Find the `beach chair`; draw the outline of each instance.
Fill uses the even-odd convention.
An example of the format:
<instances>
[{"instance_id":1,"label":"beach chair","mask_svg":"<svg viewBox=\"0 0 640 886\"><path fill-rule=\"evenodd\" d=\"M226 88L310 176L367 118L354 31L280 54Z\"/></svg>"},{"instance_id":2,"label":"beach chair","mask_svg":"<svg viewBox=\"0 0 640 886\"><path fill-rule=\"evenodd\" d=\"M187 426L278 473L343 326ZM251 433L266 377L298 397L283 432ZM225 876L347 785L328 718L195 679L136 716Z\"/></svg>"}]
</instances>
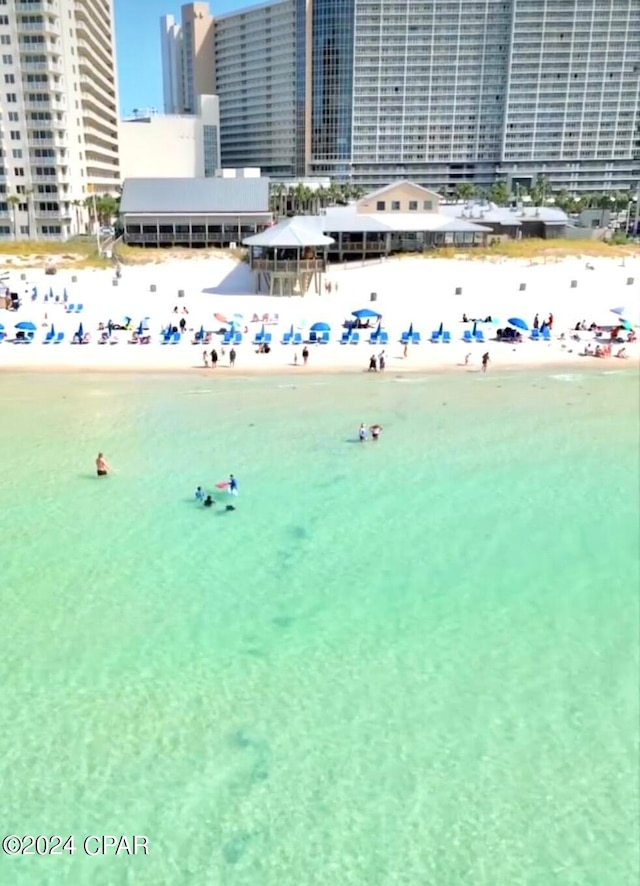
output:
<instances>
[{"instance_id":1,"label":"beach chair","mask_svg":"<svg viewBox=\"0 0 640 886\"><path fill-rule=\"evenodd\" d=\"M353 331L351 337L350 344L355 345L359 344L360 340L360 333L357 331Z\"/></svg>"},{"instance_id":2,"label":"beach chair","mask_svg":"<svg viewBox=\"0 0 640 886\"><path fill-rule=\"evenodd\" d=\"M317 340L319 344L328 344L330 341L330 333L327 331L325 331L320 334L320 336Z\"/></svg>"},{"instance_id":3,"label":"beach chair","mask_svg":"<svg viewBox=\"0 0 640 886\"><path fill-rule=\"evenodd\" d=\"M303 343L303 338L302 333L298 332L296 332L293 337L292 345L302 345Z\"/></svg>"},{"instance_id":4,"label":"beach chair","mask_svg":"<svg viewBox=\"0 0 640 886\"><path fill-rule=\"evenodd\" d=\"M77 304L75 307L75 313L79 313L82 312L83 308L83 304Z\"/></svg>"},{"instance_id":5,"label":"beach chair","mask_svg":"<svg viewBox=\"0 0 640 886\"><path fill-rule=\"evenodd\" d=\"M54 332L48 331L43 341L43 344L47 344L52 342L55 339L56 335Z\"/></svg>"},{"instance_id":6,"label":"beach chair","mask_svg":"<svg viewBox=\"0 0 640 886\"><path fill-rule=\"evenodd\" d=\"M421 334L419 331L415 331L412 336L412 344L416 345L420 344L422 340L421 338Z\"/></svg>"},{"instance_id":7,"label":"beach chair","mask_svg":"<svg viewBox=\"0 0 640 886\"><path fill-rule=\"evenodd\" d=\"M75 304L69 304L65 306L65 309L66 313L74 313L75 311Z\"/></svg>"},{"instance_id":8,"label":"beach chair","mask_svg":"<svg viewBox=\"0 0 640 886\"><path fill-rule=\"evenodd\" d=\"M400 343L404 345L409 344L410 340L410 336L408 331L404 331L401 336Z\"/></svg>"},{"instance_id":9,"label":"beach chair","mask_svg":"<svg viewBox=\"0 0 640 886\"><path fill-rule=\"evenodd\" d=\"M290 331L286 331L283 335L281 340L281 344L284 345L292 344L291 343L293 337L291 332Z\"/></svg>"},{"instance_id":10,"label":"beach chair","mask_svg":"<svg viewBox=\"0 0 640 886\"><path fill-rule=\"evenodd\" d=\"M272 342L272 337L273 337L271 332L266 332L263 338L263 344L271 344Z\"/></svg>"},{"instance_id":11,"label":"beach chair","mask_svg":"<svg viewBox=\"0 0 640 886\"><path fill-rule=\"evenodd\" d=\"M173 345L179 344L181 340L181 333L177 332L172 335L170 342Z\"/></svg>"},{"instance_id":12,"label":"beach chair","mask_svg":"<svg viewBox=\"0 0 640 886\"><path fill-rule=\"evenodd\" d=\"M241 332L235 332L234 336L233 337L233 342L232 342L234 346L242 344L243 338L243 333Z\"/></svg>"},{"instance_id":13,"label":"beach chair","mask_svg":"<svg viewBox=\"0 0 640 886\"><path fill-rule=\"evenodd\" d=\"M466 343L471 343L473 342L473 338L471 330L467 329L465 329L463 335L463 341Z\"/></svg>"},{"instance_id":14,"label":"beach chair","mask_svg":"<svg viewBox=\"0 0 640 886\"><path fill-rule=\"evenodd\" d=\"M476 330L475 337L476 344L477 343L484 343L485 339L484 334L482 330Z\"/></svg>"},{"instance_id":15,"label":"beach chair","mask_svg":"<svg viewBox=\"0 0 640 886\"><path fill-rule=\"evenodd\" d=\"M340 344L345 345L349 343L351 338L351 330L344 330L341 335Z\"/></svg>"},{"instance_id":16,"label":"beach chair","mask_svg":"<svg viewBox=\"0 0 640 886\"><path fill-rule=\"evenodd\" d=\"M162 334L161 344L165 345L170 343L173 337L173 333L171 332L166 332Z\"/></svg>"},{"instance_id":17,"label":"beach chair","mask_svg":"<svg viewBox=\"0 0 640 886\"><path fill-rule=\"evenodd\" d=\"M59 344L64 340L65 334L64 332L58 332L52 342L54 344Z\"/></svg>"},{"instance_id":18,"label":"beach chair","mask_svg":"<svg viewBox=\"0 0 640 886\"><path fill-rule=\"evenodd\" d=\"M0 343L1 343L5 340L6 336L6 334L4 331L0 331Z\"/></svg>"},{"instance_id":19,"label":"beach chair","mask_svg":"<svg viewBox=\"0 0 640 886\"><path fill-rule=\"evenodd\" d=\"M379 343L379 339L380 335L375 329L370 335L368 341L369 345L378 345Z\"/></svg>"},{"instance_id":20,"label":"beach chair","mask_svg":"<svg viewBox=\"0 0 640 886\"><path fill-rule=\"evenodd\" d=\"M448 331L443 331L442 338L442 342L445 343L451 343L451 333Z\"/></svg>"},{"instance_id":21,"label":"beach chair","mask_svg":"<svg viewBox=\"0 0 640 886\"><path fill-rule=\"evenodd\" d=\"M388 345L389 341L389 337L388 332L383 330L380 334L379 339L379 344L382 345Z\"/></svg>"},{"instance_id":22,"label":"beach chair","mask_svg":"<svg viewBox=\"0 0 640 886\"><path fill-rule=\"evenodd\" d=\"M259 346L264 343L265 333L259 330L255 335L253 341L253 346Z\"/></svg>"},{"instance_id":23,"label":"beach chair","mask_svg":"<svg viewBox=\"0 0 640 886\"><path fill-rule=\"evenodd\" d=\"M551 331L548 327L546 327L541 331L542 340L547 341L551 341L552 338Z\"/></svg>"},{"instance_id":24,"label":"beach chair","mask_svg":"<svg viewBox=\"0 0 640 886\"><path fill-rule=\"evenodd\" d=\"M318 338L318 334L316 332L312 331L309 334L309 343L312 344L317 344L319 340Z\"/></svg>"},{"instance_id":25,"label":"beach chair","mask_svg":"<svg viewBox=\"0 0 640 886\"><path fill-rule=\"evenodd\" d=\"M431 335L430 342L435 344L440 342L441 338L440 334L438 330L434 330Z\"/></svg>"},{"instance_id":26,"label":"beach chair","mask_svg":"<svg viewBox=\"0 0 640 886\"><path fill-rule=\"evenodd\" d=\"M229 331L228 331L224 333L222 340L222 345L231 345L233 341L233 332Z\"/></svg>"},{"instance_id":27,"label":"beach chair","mask_svg":"<svg viewBox=\"0 0 640 886\"><path fill-rule=\"evenodd\" d=\"M532 341L539 341L540 339L540 334L539 329L535 328L531 330L531 332L530 337Z\"/></svg>"}]
</instances>

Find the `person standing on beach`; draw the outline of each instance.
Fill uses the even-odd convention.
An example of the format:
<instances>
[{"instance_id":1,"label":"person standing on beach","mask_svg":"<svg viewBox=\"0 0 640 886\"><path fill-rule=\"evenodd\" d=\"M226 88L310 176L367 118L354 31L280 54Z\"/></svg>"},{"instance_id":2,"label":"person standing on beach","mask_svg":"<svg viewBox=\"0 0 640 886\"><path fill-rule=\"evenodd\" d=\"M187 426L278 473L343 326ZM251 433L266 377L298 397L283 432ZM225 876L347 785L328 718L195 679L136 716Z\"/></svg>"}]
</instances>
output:
<instances>
[{"instance_id":1,"label":"person standing on beach","mask_svg":"<svg viewBox=\"0 0 640 886\"><path fill-rule=\"evenodd\" d=\"M307 346L305 345L302 351L303 363L306 367L308 361L309 353Z\"/></svg>"},{"instance_id":2,"label":"person standing on beach","mask_svg":"<svg viewBox=\"0 0 640 886\"><path fill-rule=\"evenodd\" d=\"M482 373L486 373L488 365L490 361L490 357L488 352L485 352L482 357Z\"/></svg>"},{"instance_id":3,"label":"person standing on beach","mask_svg":"<svg viewBox=\"0 0 640 886\"><path fill-rule=\"evenodd\" d=\"M379 371L384 371L386 364L386 360L385 353L384 349L378 356L378 365Z\"/></svg>"},{"instance_id":4,"label":"person standing on beach","mask_svg":"<svg viewBox=\"0 0 640 886\"><path fill-rule=\"evenodd\" d=\"M533 321L533 328L535 329L539 329L539 324L540 326L539 320L539 316L536 312L536 314Z\"/></svg>"},{"instance_id":5,"label":"person standing on beach","mask_svg":"<svg viewBox=\"0 0 640 886\"><path fill-rule=\"evenodd\" d=\"M211 352L211 365L215 370L218 360L218 355L216 349L214 348Z\"/></svg>"},{"instance_id":6,"label":"person standing on beach","mask_svg":"<svg viewBox=\"0 0 640 886\"><path fill-rule=\"evenodd\" d=\"M370 357L368 371L371 372L377 372L378 370L376 357L377 356L373 355Z\"/></svg>"},{"instance_id":7,"label":"person standing on beach","mask_svg":"<svg viewBox=\"0 0 640 886\"><path fill-rule=\"evenodd\" d=\"M109 465L105 459L103 453L98 453L95 464L96 464L96 471L98 477L107 476L111 469Z\"/></svg>"},{"instance_id":8,"label":"person standing on beach","mask_svg":"<svg viewBox=\"0 0 640 886\"><path fill-rule=\"evenodd\" d=\"M232 368L235 366L236 356L237 356L235 348L231 348L229 355L229 363Z\"/></svg>"},{"instance_id":9,"label":"person standing on beach","mask_svg":"<svg viewBox=\"0 0 640 886\"><path fill-rule=\"evenodd\" d=\"M208 353L205 348L203 352L203 363L205 368L208 368L209 364Z\"/></svg>"}]
</instances>

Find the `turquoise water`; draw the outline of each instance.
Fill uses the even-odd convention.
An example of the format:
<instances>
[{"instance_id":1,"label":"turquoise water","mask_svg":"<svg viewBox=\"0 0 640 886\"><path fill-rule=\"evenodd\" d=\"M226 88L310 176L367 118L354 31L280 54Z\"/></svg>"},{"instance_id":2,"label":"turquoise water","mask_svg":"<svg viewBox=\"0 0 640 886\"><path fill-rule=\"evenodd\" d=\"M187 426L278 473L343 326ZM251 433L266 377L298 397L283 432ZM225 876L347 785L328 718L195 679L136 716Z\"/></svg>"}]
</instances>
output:
<instances>
[{"instance_id":1,"label":"turquoise water","mask_svg":"<svg viewBox=\"0 0 640 886\"><path fill-rule=\"evenodd\" d=\"M0 704L0 828L3 834L75 835L74 857L0 857L0 884L223 886L458 886L628 886L638 878L639 560L638 376L633 372L560 374L526 374L254 378L0 375L1 536ZM81 840L95 834L148 836L149 856L87 857ZM237 512L206 511L191 500L195 486L225 479L231 470L240 478ZM353 443L360 420L385 425L379 443ZM93 460L101 449L118 471L104 481L94 477Z\"/></svg>"}]
</instances>

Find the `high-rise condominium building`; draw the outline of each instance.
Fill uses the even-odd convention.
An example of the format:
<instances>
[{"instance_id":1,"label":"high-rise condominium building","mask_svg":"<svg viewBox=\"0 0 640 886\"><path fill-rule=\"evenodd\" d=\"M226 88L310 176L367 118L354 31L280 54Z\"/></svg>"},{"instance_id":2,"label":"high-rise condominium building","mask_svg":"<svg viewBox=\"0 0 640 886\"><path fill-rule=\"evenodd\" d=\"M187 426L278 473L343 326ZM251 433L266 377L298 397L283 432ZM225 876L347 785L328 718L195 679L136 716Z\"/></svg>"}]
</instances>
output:
<instances>
[{"instance_id":1,"label":"high-rise condominium building","mask_svg":"<svg viewBox=\"0 0 640 886\"><path fill-rule=\"evenodd\" d=\"M334 180L375 187L397 178L409 178L431 188L450 189L466 181L485 188L497 180L526 185L544 175L553 187L579 191L628 189L637 186L640 176L640 0L278 0L213 18L215 89L220 98L223 165L258 165L274 176L331 176Z\"/></svg>"},{"instance_id":2,"label":"high-rise condominium building","mask_svg":"<svg viewBox=\"0 0 640 886\"><path fill-rule=\"evenodd\" d=\"M207 3L193 3L182 6L180 24L176 23L172 15L161 18L161 50L162 54L164 110L166 114L193 114L197 112L199 95L211 95L215 93L214 20L210 14Z\"/></svg>"},{"instance_id":3,"label":"high-rise condominium building","mask_svg":"<svg viewBox=\"0 0 640 886\"><path fill-rule=\"evenodd\" d=\"M112 0L3 0L0 4L0 49L2 88L0 95L2 163L0 185L0 238L61 238L83 229L92 194L115 193L120 183L118 156L118 111Z\"/></svg>"}]
</instances>

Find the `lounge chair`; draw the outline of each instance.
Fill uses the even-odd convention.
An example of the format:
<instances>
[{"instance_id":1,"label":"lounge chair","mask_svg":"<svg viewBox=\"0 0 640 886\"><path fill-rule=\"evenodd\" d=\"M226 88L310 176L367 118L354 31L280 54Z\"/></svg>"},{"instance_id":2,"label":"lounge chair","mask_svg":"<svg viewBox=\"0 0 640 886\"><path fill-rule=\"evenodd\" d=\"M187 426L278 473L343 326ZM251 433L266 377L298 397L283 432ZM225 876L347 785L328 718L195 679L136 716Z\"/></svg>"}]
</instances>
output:
<instances>
[{"instance_id":1,"label":"lounge chair","mask_svg":"<svg viewBox=\"0 0 640 886\"><path fill-rule=\"evenodd\" d=\"M255 346L259 346L264 343L265 333L259 330L255 335L252 344Z\"/></svg>"},{"instance_id":2,"label":"lounge chair","mask_svg":"<svg viewBox=\"0 0 640 886\"><path fill-rule=\"evenodd\" d=\"M539 329L535 328L531 330L531 332L530 337L532 341L539 341L540 339L540 334Z\"/></svg>"},{"instance_id":3,"label":"lounge chair","mask_svg":"<svg viewBox=\"0 0 640 886\"><path fill-rule=\"evenodd\" d=\"M404 331L401 336L400 343L404 345L408 344L410 341L410 335L408 331Z\"/></svg>"},{"instance_id":4,"label":"lounge chair","mask_svg":"<svg viewBox=\"0 0 640 886\"><path fill-rule=\"evenodd\" d=\"M358 331L354 331L353 333L352 331L350 343L353 345L355 345L359 344L360 340L360 334Z\"/></svg>"},{"instance_id":5,"label":"lounge chair","mask_svg":"<svg viewBox=\"0 0 640 886\"><path fill-rule=\"evenodd\" d=\"M436 330L432 332L430 340L431 343L439 343L441 339L441 336L438 330Z\"/></svg>"},{"instance_id":6,"label":"lounge chair","mask_svg":"<svg viewBox=\"0 0 640 886\"><path fill-rule=\"evenodd\" d=\"M6 333L5 332L0 330L0 343L2 343L6 337Z\"/></svg>"},{"instance_id":7,"label":"lounge chair","mask_svg":"<svg viewBox=\"0 0 640 886\"><path fill-rule=\"evenodd\" d=\"M319 344L328 344L330 341L330 333L327 331L325 331L320 334L320 336L317 340Z\"/></svg>"},{"instance_id":8,"label":"lounge chair","mask_svg":"<svg viewBox=\"0 0 640 886\"><path fill-rule=\"evenodd\" d=\"M58 332L52 342L54 344L59 344L64 340L65 334L64 332Z\"/></svg>"},{"instance_id":9,"label":"lounge chair","mask_svg":"<svg viewBox=\"0 0 640 886\"><path fill-rule=\"evenodd\" d=\"M75 311L75 304L67 304L65 307L66 313L74 313ZM46 296L45 299L46 301Z\"/></svg>"},{"instance_id":10,"label":"lounge chair","mask_svg":"<svg viewBox=\"0 0 640 886\"><path fill-rule=\"evenodd\" d=\"M282 345L286 345L291 344L291 343L293 336L291 332L289 331L285 331L287 332L284 332L282 337L281 342Z\"/></svg>"},{"instance_id":11,"label":"lounge chair","mask_svg":"<svg viewBox=\"0 0 640 886\"><path fill-rule=\"evenodd\" d=\"M445 343L451 343L451 333L448 331L443 331L442 338L442 342Z\"/></svg>"},{"instance_id":12,"label":"lounge chair","mask_svg":"<svg viewBox=\"0 0 640 886\"><path fill-rule=\"evenodd\" d=\"M412 337L412 344L420 344L422 340L421 337L421 333L418 331L414 331Z\"/></svg>"},{"instance_id":13,"label":"lounge chair","mask_svg":"<svg viewBox=\"0 0 640 886\"><path fill-rule=\"evenodd\" d=\"M233 332L229 331L228 331L223 334L222 344L225 345L231 345L233 342Z\"/></svg>"},{"instance_id":14,"label":"lounge chair","mask_svg":"<svg viewBox=\"0 0 640 886\"><path fill-rule=\"evenodd\" d=\"M298 332L297 331L294 335L292 343L294 345L302 345L303 343L303 338L302 333Z\"/></svg>"},{"instance_id":15,"label":"lounge chair","mask_svg":"<svg viewBox=\"0 0 640 886\"><path fill-rule=\"evenodd\" d=\"M53 333L50 329L45 336L44 341L43 339L43 344L47 344L52 342L55 339L56 335L54 331Z\"/></svg>"},{"instance_id":16,"label":"lounge chair","mask_svg":"<svg viewBox=\"0 0 640 886\"><path fill-rule=\"evenodd\" d=\"M81 303L82 304L77 304L75 307L75 313L79 313L82 312L83 308L83 304Z\"/></svg>"},{"instance_id":17,"label":"lounge chair","mask_svg":"<svg viewBox=\"0 0 640 886\"><path fill-rule=\"evenodd\" d=\"M241 332L235 332L233 338L233 346L242 344L243 338L243 333Z\"/></svg>"},{"instance_id":18,"label":"lounge chair","mask_svg":"<svg viewBox=\"0 0 640 886\"><path fill-rule=\"evenodd\" d=\"M548 327L545 327L541 332L542 339L545 341L551 341L552 338L551 331Z\"/></svg>"},{"instance_id":19,"label":"lounge chair","mask_svg":"<svg viewBox=\"0 0 640 886\"><path fill-rule=\"evenodd\" d=\"M465 329L463 335L463 341L466 343L471 343L473 342L473 338L471 330L467 329Z\"/></svg>"},{"instance_id":20,"label":"lounge chair","mask_svg":"<svg viewBox=\"0 0 640 886\"><path fill-rule=\"evenodd\" d=\"M181 340L181 333L177 332L173 334L171 338L169 342L173 345L179 344Z\"/></svg>"},{"instance_id":21,"label":"lounge chair","mask_svg":"<svg viewBox=\"0 0 640 886\"><path fill-rule=\"evenodd\" d=\"M271 332L266 332L263 338L263 344L271 344L272 340L272 336L273 337Z\"/></svg>"},{"instance_id":22,"label":"lounge chair","mask_svg":"<svg viewBox=\"0 0 640 886\"><path fill-rule=\"evenodd\" d=\"M389 341L389 337L388 332L383 330L380 334L378 343L381 345L388 345Z\"/></svg>"},{"instance_id":23,"label":"lounge chair","mask_svg":"<svg viewBox=\"0 0 640 886\"><path fill-rule=\"evenodd\" d=\"M312 330L309 334L309 343L311 344L315 344L319 343L318 333L313 331Z\"/></svg>"},{"instance_id":24,"label":"lounge chair","mask_svg":"<svg viewBox=\"0 0 640 886\"><path fill-rule=\"evenodd\" d=\"M165 332L162 337L161 344L166 345L164 344L169 344L172 340L173 336L173 332Z\"/></svg>"},{"instance_id":25,"label":"lounge chair","mask_svg":"<svg viewBox=\"0 0 640 886\"><path fill-rule=\"evenodd\" d=\"M474 336L476 343L484 343L485 339L484 334L482 330L476 330L475 336Z\"/></svg>"},{"instance_id":26,"label":"lounge chair","mask_svg":"<svg viewBox=\"0 0 640 886\"><path fill-rule=\"evenodd\" d=\"M370 334L368 342L371 345L378 345L379 343L380 333L379 333L375 330Z\"/></svg>"},{"instance_id":27,"label":"lounge chair","mask_svg":"<svg viewBox=\"0 0 640 886\"><path fill-rule=\"evenodd\" d=\"M341 336L340 343L340 344L345 345L349 343L351 339L352 334L350 329L343 331Z\"/></svg>"}]
</instances>

